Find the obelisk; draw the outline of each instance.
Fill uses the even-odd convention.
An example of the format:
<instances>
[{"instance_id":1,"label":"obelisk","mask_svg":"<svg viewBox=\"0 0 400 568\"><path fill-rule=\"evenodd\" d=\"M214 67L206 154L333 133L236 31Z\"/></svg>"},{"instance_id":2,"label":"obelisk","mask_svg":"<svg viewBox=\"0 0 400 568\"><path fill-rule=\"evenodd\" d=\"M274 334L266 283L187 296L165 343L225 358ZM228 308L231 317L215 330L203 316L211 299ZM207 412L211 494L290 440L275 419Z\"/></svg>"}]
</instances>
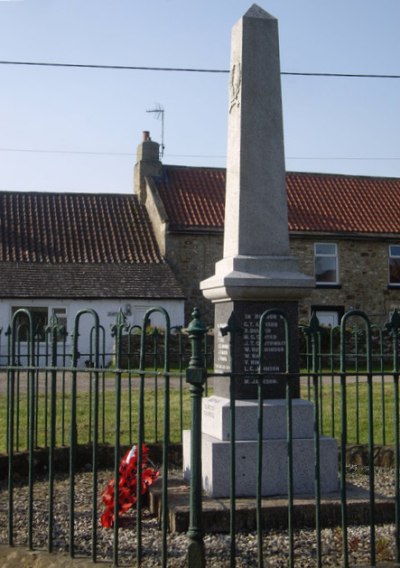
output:
<instances>
[{"instance_id":1,"label":"obelisk","mask_svg":"<svg viewBox=\"0 0 400 568\"><path fill-rule=\"evenodd\" d=\"M254 4L234 27L232 33L231 67L226 186L226 199L224 241L224 259L217 263L215 276L201 283L204 295L211 300L219 300L227 298L254 299L298 297L304 295L313 283L312 279L298 272L296 260L290 255L287 212L279 52L277 20ZM290 288L290 292L282 291L282 287Z\"/></svg>"},{"instance_id":2,"label":"obelisk","mask_svg":"<svg viewBox=\"0 0 400 568\"><path fill-rule=\"evenodd\" d=\"M285 174L278 31L277 20L254 4L233 28L232 35L224 246L224 258L216 264L215 275L201 283L203 294L215 304L215 371L213 396L202 400L202 471L203 487L212 497L227 497L230 491L227 467L230 454L230 375L233 371L236 394L235 402L236 492L242 496L255 496L258 417L257 412L257 388L259 324L261 315L268 310L276 310L266 321L266 335L263 343L262 392L264 410L262 495L286 494L287 490L287 409L285 401L285 381L281 373L285 371L287 346L281 314L285 314L289 325L289 360L294 399L292 405L293 425L294 489L295 493L313 493L314 487L313 404L299 399L298 318L298 300L308 293L313 284L313 279L299 272L296 260L290 255ZM324 438L320 444L321 490L327 492L337 489L337 449L335 440ZM190 432L184 432L184 476L191 477Z\"/></svg>"},{"instance_id":3,"label":"obelisk","mask_svg":"<svg viewBox=\"0 0 400 568\"><path fill-rule=\"evenodd\" d=\"M299 272L296 259L290 255L285 171L278 28L277 20L262 9L254 4L232 29L230 87L224 242L224 258L216 264L215 275L201 283L203 294L215 303L215 328L224 326L232 313L247 335L254 336L257 317L267 309L277 307L284 309L290 318L291 342L295 349L296 339L298 300L309 292L313 279ZM236 372L257 371L254 361L258 349L248 347L245 334L237 350ZM229 371L226 365L227 340L216 334L215 370ZM271 378L265 386L265 398L279 398L284 396L284 386ZM256 398L256 386L251 387L244 377L238 386L238 398ZM273 347L282 347L282 332L271 329L270 337L269 360L274 352ZM215 381L215 394L228 395L227 381ZM275 360L266 370L278 369L281 365ZM276 348L275 355L282 358ZM293 350L291 355L297 359Z\"/></svg>"}]
</instances>

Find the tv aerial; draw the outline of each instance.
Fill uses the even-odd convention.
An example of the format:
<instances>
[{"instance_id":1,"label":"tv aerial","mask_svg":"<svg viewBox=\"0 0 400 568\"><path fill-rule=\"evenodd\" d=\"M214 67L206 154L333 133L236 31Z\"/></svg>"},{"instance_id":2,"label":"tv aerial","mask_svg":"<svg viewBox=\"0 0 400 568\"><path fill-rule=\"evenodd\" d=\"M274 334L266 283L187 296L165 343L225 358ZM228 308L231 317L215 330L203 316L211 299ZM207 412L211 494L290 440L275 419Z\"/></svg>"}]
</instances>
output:
<instances>
[{"instance_id":1,"label":"tv aerial","mask_svg":"<svg viewBox=\"0 0 400 568\"><path fill-rule=\"evenodd\" d=\"M145 111L148 113L154 113L156 119L160 119L161 117L161 138L160 153L160 157L163 157L164 153L165 146L164 143L164 114L165 112L163 107L158 103L155 103L155 108L147 110Z\"/></svg>"}]
</instances>

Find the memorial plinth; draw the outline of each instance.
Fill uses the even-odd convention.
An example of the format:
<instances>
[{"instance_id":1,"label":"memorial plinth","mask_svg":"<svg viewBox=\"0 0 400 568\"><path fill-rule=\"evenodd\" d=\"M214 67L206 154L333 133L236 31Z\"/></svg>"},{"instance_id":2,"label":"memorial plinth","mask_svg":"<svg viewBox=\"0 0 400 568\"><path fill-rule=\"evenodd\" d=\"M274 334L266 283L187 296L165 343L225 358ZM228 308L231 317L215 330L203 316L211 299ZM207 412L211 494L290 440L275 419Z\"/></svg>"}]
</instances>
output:
<instances>
[{"instance_id":1,"label":"memorial plinth","mask_svg":"<svg viewBox=\"0 0 400 568\"><path fill-rule=\"evenodd\" d=\"M309 493L314 491L314 474L313 405L299 400L298 300L308 294L315 280L299 271L296 259L290 254L287 208L280 74L278 28L276 19L254 4L232 29L224 242L223 259L216 263L215 274L200 284L203 295L215 304L215 361L214 396L203 401L202 420L202 453L203 487L211 496L228 497L230 484L228 469L230 445L226 432L226 418L229 413L230 373L235 379L237 425L235 434L236 462L236 487L238 495L255 495L256 488L257 422L257 392L259 364L259 321L264 312L274 310L265 320L263 333L261 381L264 406L262 494L266 495L287 494L287 433L277 425L286 423L287 406L284 400L286 379L282 374L289 370L292 389L294 479L294 490L298 493ZM321 476L323 492L335 491L338 485L336 441L321 437ZM184 475L190 478L190 432L184 432ZM288 322L289 336L286 343L283 320ZM289 353L289 369L286 364L285 353Z\"/></svg>"},{"instance_id":2,"label":"memorial plinth","mask_svg":"<svg viewBox=\"0 0 400 568\"><path fill-rule=\"evenodd\" d=\"M230 399L217 396L213 396L203 400L202 415L202 476L203 488L208 495L215 498L224 498L229 496L229 473L227 469L230 459ZM288 490L287 402L283 399L263 401L263 437L262 448L263 462L261 491L263 496L286 495ZM235 456L236 496L247 497L255 496L257 480L257 455L258 451L257 432L257 404L250 400L237 400L235 406ZM314 406L311 402L295 398L292 402L293 492L298 495L314 494L315 489L315 450L314 427ZM338 490L338 456L336 440L322 435L319 439L320 489L322 493L331 493ZM184 431L183 440L183 465L184 477L189 481L191 474L190 454L191 438L190 431Z\"/></svg>"}]
</instances>

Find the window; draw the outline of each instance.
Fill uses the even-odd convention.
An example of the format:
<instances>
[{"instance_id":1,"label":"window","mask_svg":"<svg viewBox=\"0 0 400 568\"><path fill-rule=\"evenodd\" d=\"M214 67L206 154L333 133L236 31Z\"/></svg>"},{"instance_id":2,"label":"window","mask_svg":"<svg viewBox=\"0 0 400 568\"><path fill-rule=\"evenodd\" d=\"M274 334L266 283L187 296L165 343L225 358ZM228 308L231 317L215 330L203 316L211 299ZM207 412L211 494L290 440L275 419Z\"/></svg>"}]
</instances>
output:
<instances>
[{"instance_id":1,"label":"window","mask_svg":"<svg viewBox=\"0 0 400 568\"><path fill-rule=\"evenodd\" d=\"M66 328L67 322L66 308L53 308L32 306L28 307L24 306L12 306L12 316L20 309L25 309L29 311L32 317L33 329L36 340L45 341L46 334L45 329L49 322L51 316L54 315L58 317L58 324ZM17 318L16 327L17 338L18 337L20 341L27 341L29 332L29 321L28 316L24 313L20 313ZM57 336L59 341L63 339L61 335Z\"/></svg>"},{"instance_id":2,"label":"window","mask_svg":"<svg viewBox=\"0 0 400 568\"><path fill-rule=\"evenodd\" d=\"M311 306L311 313L315 313L321 326L331 327L335 327L339 325L340 321L344 314L344 306L317 305L319 306Z\"/></svg>"},{"instance_id":3,"label":"window","mask_svg":"<svg viewBox=\"0 0 400 568\"><path fill-rule=\"evenodd\" d=\"M51 315L53 315L57 317L58 321L58 325L64 327L66 330L67 326L67 319L66 308L51 308Z\"/></svg>"},{"instance_id":4,"label":"window","mask_svg":"<svg viewBox=\"0 0 400 568\"><path fill-rule=\"evenodd\" d=\"M400 286L400 245L389 245L389 284Z\"/></svg>"},{"instance_id":5,"label":"window","mask_svg":"<svg viewBox=\"0 0 400 568\"><path fill-rule=\"evenodd\" d=\"M319 311L315 313L317 317L321 326L331 327L335 327L339 325L339 320L338 313L333 311Z\"/></svg>"},{"instance_id":6,"label":"window","mask_svg":"<svg viewBox=\"0 0 400 568\"><path fill-rule=\"evenodd\" d=\"M315 243L314 247L315 255L315 279L317 284L329 286L338 284L338 269L337 246L336 244L320 243Z\"/></svg>"},{"instance_id":7,"label":"window","mask_svg":"<svg viewBox=\"0 0 400 568\"><path fill-rule=\"evenodd\" d=\"M12 316L20 309L25 309L29 311L32 317L33 331L35 338L44 341L45 337L45 328L48 323L48 307L36 307L16 306L12 308ZM29 318L24 312L17 315L16 328L16 334L20 341L27 341L29 333Z\"/></svg>"}]
</instances>

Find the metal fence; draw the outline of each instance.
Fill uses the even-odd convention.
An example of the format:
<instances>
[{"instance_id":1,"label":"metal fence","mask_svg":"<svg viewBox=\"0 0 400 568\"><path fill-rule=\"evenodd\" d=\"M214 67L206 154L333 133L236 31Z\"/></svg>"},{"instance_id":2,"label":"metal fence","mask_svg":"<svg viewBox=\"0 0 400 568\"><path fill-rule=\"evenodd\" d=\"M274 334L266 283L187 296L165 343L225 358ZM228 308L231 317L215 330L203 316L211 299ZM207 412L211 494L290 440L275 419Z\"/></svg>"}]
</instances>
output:
<instances>
[{"instance_id":1,"label":"metal fence","mask_svg":"<svg viewBox=\"0 0 400 568\"><path fill-rule=\"evenodd\" d=\"M267 373L254 373L254 379L259 382L258 474L251 507L255 517L254 528L244 527L255 548L244 545L238 512L240 496L235 494L235 375L231 373L231 459L226 472L231 481L231 494L224 506L230 518L219 541L205 533L204 497L201 487L201 397L213 393L206 369L211 367L213 339L196 310L187 330L171 329L168 315L161 307L148 311L141 327L128 325L120 313L112 330L115 347L112 355L103 352L105 331L93 309L77 313L69 337L54 317L40 334L34 327L30 312L22 309L14 313L10 328L0 335L0 341L7 352L0 362L0 418L1 524L0 538L7 544L66 551L73 556L89 555L93 561L107 560L116 565L168 565L263 566L273 561L278 566L321 566L333 562L323 540L337 540L336 565L348 566L358 561L374 566L380 559L400 561L399 526L399 365L398 346L400 318L396 311L385 329L376 329L365 314L357 311L346 313L338 329L322 329L315 318L300 330L300 373L301 396L314 402L314 455L315 463L314 494L306 499L314 513L306 521L301 504L293 491L292 421L292 382L299 374L289 366L279 376L286 385L288 491L283 500L286 518L281 528L274 523L269 501L262 496L261 485L262 470L269 467L262 456L262 382ZM100 526L103 484L114 478L114 520L121 514L121 457L134 443L137 448L137 487L143 487L142 473L147 456L142 444L151 445L150 455L160 471L157 521L148 513L148 495L139 490L135 507L108 530ZM177 542L171 531L172 483L182 476L177 458L182 440L182 430L191 428L191 458L192 478L188 496L189 518L186 543L177 557ZM326 520L319 465L321 434L338 439L340 480L339 513ZM368 529L368 539L362 546L353 534L356 517L349 502L349 475L353 483L349 446L361 448L365 486L363 523ZM377 445L390 446L393 463L386 469L392 480L385 505L390 511L383 517L377 503L376 475L382 468L376 464ZM79 351L81 319L93 318L88 352ZM165 319L162 331L148 325L155 310ZM383 522L390 530L383 546L379 531ZM309 531L306 556L302 553L305 527ZM276 553L276 530L285 537ZM260 342L262 346L265 318L260 319ZM324 537L326 523L333 526L331 536ZM259 369L263 368L264 353L260 352ZM17 315L24 314L24 326ZM361 547L365 556L357 555ZM111 357L112 365L104 366Z\"/></svg>"}]
</instances>

